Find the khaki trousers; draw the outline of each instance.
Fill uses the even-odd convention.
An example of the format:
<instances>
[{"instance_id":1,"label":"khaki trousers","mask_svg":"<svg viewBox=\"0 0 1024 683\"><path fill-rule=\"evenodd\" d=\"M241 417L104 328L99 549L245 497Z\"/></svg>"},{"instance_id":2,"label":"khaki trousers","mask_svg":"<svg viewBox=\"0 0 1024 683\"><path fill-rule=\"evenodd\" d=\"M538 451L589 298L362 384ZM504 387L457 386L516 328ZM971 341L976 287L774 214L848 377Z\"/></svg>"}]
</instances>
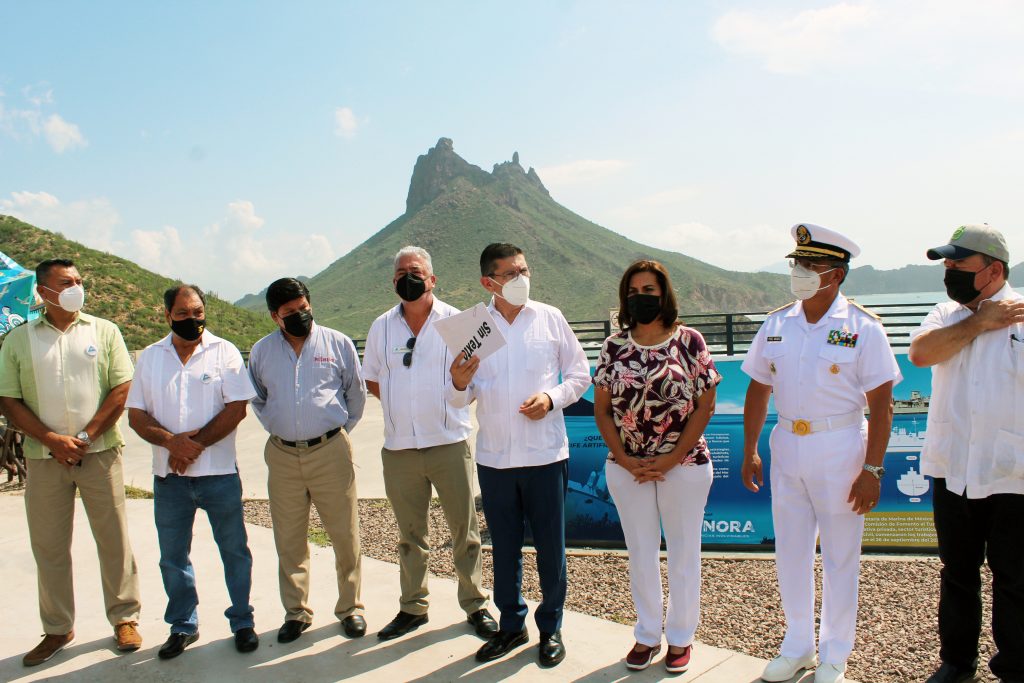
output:
<instances>
[{"instance_id":1,"label":"khaki trousers","mask_svg":"<svg viewBox=\"0 0 1024 683\"><path fill-rule=\"evenodd\" d=\"M265 449L265 459L269 470L268 491L275 542L279 560L279 583L282 603L286 611L286 619L312 623L313 611L309 604L309 554L308 535L310 504L314 504L334 548L339 598L334 611L339 620L364 611L360 599L361 565L357 497L351 445L347 432L343 430L330 439L310 448L294 448L286 446L275 436L269 437Z\"/></svg>"},{"instance_id":2,"label":"khaki trousers","mask_svg":"<svg viewBox=\"0 0 1024 683\"><path fill-rule=\"evenodd\" d=\"M138 621L141 607L137 568L127 532L121 449L116 447L84 456L81 466L68 467L51 458L27 460L28 473L25 500L30 540L37 568L40 616L45 634L62 635L72 631L75 617L71 547L75 510L75 491L80 492L97 548L106 615L111 625L127 621Z\"/></svg>"},{"instance_id":3,"label":"khaki trousers","mask_svg":"<svg viewBox=\"0 0 1024 683\"><path fill-rule=\"evenodd\" d=\"M428 594L427 577L430 545L428 539L428 519L432 485L437 491L452 537L453 559L458 579L458 598L461 607L468 615L485 607L489 598L482 588L481 547L472 481L473 459L467 441L421 449L382 450L383 469L386 493L391 503L400 532L399 553L401 593L400 611L418 615L428 611Z\"/></svg>"}]
</instances>

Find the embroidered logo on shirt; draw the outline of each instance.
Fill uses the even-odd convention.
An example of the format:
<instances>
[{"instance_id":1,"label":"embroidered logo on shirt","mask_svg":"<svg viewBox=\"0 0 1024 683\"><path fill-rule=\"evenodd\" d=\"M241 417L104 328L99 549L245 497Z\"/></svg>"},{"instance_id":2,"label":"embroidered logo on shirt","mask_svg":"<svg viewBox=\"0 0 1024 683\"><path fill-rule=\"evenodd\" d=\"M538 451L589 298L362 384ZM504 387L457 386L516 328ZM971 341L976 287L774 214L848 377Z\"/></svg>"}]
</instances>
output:
<instances>
[{"instance_id":1,"label":"embroidered logo on shirt","mask_svg":"<svg viewBox=\"0 0 1024 683\"><path fill-rule=\"evenodd\" d=\"M782 337L780 336L767 336L766 341L769 343L775 343L782 342Z\"/></svg>"},{"instance_id":2,"label":"embroidered logo on shirt","mask_svg":"<svg viewBox=\"0 0 1024 683\"><path fill-rule=\"evenodd\" d=\"M90 344L85 350L86 355L90 357L94 357L97 355L98 351L96 347Z\"/></svg>"},{"instance_id":3,"label":"embroidered logo on shirt","mask_svg":"<svg viewBox=\"0 0 1024 683\"><path fill-rule=\"evenodd\" d=\"M853 348L856 346L858 335L845 330L831 330L828 334L827 344Z\"/></svg>"},{"instance_id":4,"label":"embroidered logo on shirt","mask_svg":"<svg viewBox=\"0 0 1024 683\"><path fill-rule=\"evenodd\" d=\"M201 381L205 384L209 384L213 379L213 377L207 373L204 372L201 377Z\"/></svg>"},{"instance_id":5,"label":"embroidered logo on shirt","mask_svg":"<svg viewBox=\"0 0 1024 683\"><path fill-rule=\"evenodd\" d=\"M316 363L335 363L336 361L335 357L321 356L314 356L313 361Z\"/></svg>"}]
</instances>

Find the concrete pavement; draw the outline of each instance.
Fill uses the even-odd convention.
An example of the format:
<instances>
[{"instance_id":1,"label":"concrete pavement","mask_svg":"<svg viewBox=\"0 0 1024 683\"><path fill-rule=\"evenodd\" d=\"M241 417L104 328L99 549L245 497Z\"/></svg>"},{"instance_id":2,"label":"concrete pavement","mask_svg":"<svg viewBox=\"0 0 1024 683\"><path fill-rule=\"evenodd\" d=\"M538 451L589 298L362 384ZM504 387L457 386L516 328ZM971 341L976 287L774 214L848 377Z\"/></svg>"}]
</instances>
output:
<instances>
[{"instance_id":1,"label":"concrete pavement","mask_svg":"<svg viewBox=\"0 0 1024 683\"><path fill-rule=\"evenodd\" d=\"M73 543L77 608L76 643L44 665L23 668L20 657L37 644L41 632L38 620L35 565L30 551L22 496L0 494L0 516L6 523L0 547L0 568L6 589L3 598L5 619L0 620L0 681L23 682L58 678L62 681L133 681L169 683L184 681L359 681L651 681L665 678L706 683L744 683L758 680L763 660L696 643L690 671L677 677L666 674L660 658L647 672L629 673L621 660L633 641L630 627L567 611L563 627L569 656L559 667L544 670L536 664L537 631L529 618L531 643L502 660L479 666L473 656L482 642L473 635L457 603L454 581L431 577L431 622L406 637L382 643L373 635L397 613L398 566L363 558L363 592L369 636L352 641L345 638L332 614L336 594L332 549L313 547L311 555L313 627L295 642L281 646L275 640L283 615L278 597L276 560L271 529L248 526L250 545L254 558L252 601L261 643L256 653L237 654L222 611L228 604L219 558L205 515L198 515L192 554L200 592L200 640L177 659L163 662L155 656L168 631L161 618L165 600L158 568L158 550L150 500L128 500L129 528L140 572L143 608L140 630L145 644L137 653L118 654L103 609L95 547L80 502L77 511L78 529Z\"/></svg>"}]
</instances>

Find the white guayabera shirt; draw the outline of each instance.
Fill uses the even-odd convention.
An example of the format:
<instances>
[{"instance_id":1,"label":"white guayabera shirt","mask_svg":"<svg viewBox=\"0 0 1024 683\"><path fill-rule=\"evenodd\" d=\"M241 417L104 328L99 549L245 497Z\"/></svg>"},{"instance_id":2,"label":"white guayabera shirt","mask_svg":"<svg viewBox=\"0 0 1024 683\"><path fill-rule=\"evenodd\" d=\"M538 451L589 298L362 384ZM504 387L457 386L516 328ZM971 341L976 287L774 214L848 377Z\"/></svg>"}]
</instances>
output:
<instances>
[{"instance_id":1,"label":"white guayabera shirt","mask_svg":"<svg viewBox=\"0 0 1024 683\"><path fill-rule=\"evenodd\" d=\"M459 392L450 383L447 400L454 406L463 407L476 400L479 429L476 447L476 458L479 465L502 469L550 464L569 458L568 442L562 409L580 399L590 385L589 365L585 352L560 311L554 307L530 300L521 310L511 325L497 312L492 299L490 310L508 344L483 360L466 390ZM519 413L518 408L528 397L543 391L552 399L553 410L540 420L532 420Z\"/></svg>"},{"instance_id":2,"label":"white guayabera shirt","mask_svg":"<svg viewBox=\"0 0 1024 683\"><path fill-rule=\"evenodd\" d=\"M233 344L204 330L200 343L186 364L182 364L169 335L144 349L138 359L134 378L125 407L139 409L149 414L166 429L175 434L202 428L224 409L227 403L255 398L256 393L248 376L240 353ZM205 449L183 475L190 477L231 474L236 472L236 429L219 441ZM169 450L153 444L153 474L162 478L171 473L168 465Z\"/></svg>"},{"instance_id":3,"label":"white guayabera shirt","mask_svg":"<svg viewBox=\"0 0 1024 683\"><path fill-rule=\"evenodd\" d=\"M932 391L925 442L922 452L922 474L946 479L947 490L958 495L966 493L968 498L981 498L1000 493L1024 494L1024 340L1024 324L984 332L952 357L932 367ZM927 331L952 326L974 314L969 309L956 302L939 303L911 335L912 339ZM1005 284L990 300L1022 300L1023 296Z\"/></svg>"}]
</instances>

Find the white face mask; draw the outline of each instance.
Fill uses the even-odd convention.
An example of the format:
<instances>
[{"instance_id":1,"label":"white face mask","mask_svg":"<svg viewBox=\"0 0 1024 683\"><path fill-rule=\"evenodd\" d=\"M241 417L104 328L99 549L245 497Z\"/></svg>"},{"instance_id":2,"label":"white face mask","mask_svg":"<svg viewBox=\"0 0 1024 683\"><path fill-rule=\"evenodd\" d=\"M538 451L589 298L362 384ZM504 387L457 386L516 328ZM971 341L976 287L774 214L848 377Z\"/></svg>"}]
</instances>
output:
<instances>
[{"instance_id":1,"label":"white face mask","mask_svg":"<svg viewBox=\"0 0 1024 683\"><path fill-rule=\"evenodd\" d=\"M811 298L819 291L825 288L821 284L821 275L835 270L835 267L821 273L805 268L799 265L794 265L791 269L791 291L795 297L800 300L805 300Z\"/></svg>"},{"instance_id":2,"label":"white face mask","mask_svg":"<svg viewBox=\"0 0 1024 683\"><path fill-rule=\"evenodd\" d=\"M57 303L59 307L68 312L77 312L83 308L85 299L85 293L84 288L80 285L74 285L63 290L58 293L58 299ZM42 286L46 289L52 292L57 292L50 287Z\"/></svg>"},{"instance_id":3,"label":"white face mask","mask_svg":"<svg viewBox=\"0 0 1024 683\"><path fill-rule=\"evenodd\" d=\"M523 306L529 300L530 284L530 278L520 273L517 277L507 282L501 286L501 294L497 295L513 306ZM500 285L500 283L491 278L492 282Z\"/></svg>"}]
</instances>

